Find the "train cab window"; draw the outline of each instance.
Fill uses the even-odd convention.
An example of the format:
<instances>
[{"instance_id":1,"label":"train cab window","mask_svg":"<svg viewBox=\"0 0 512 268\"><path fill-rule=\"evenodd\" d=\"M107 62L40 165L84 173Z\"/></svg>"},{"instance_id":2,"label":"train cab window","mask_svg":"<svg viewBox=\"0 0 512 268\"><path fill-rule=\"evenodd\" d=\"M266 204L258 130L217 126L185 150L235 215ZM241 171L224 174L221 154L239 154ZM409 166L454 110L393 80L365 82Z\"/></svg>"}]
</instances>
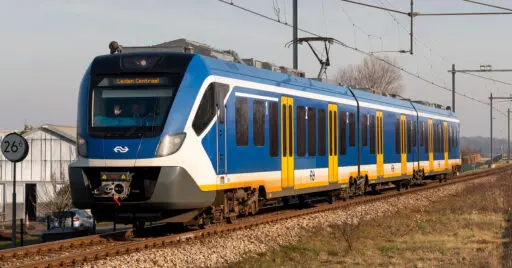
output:
<instances>
[{"instance_id":1,"label":"train cab window","mask_svg":"<svg viewBox=\"0 0 512 268\"><path fill-rule=\"evenodd\" d=\"M208 86L201 100L196 114L193 121L192 126L196 134L200 135L209 124L215 115L214 89L214 85L213 83Z\"/></svg>"},{"instance_id":2,"label":"train cab window","mask_svg":"<svg viewBox=\"0 0 512 268\"><path fill-rule=\"evenodd\" d=\"M224 124L225 111L224 100L229 90L229 86L225 84L219 83L211 83L206 90L201 100L196 114L193 121L192 126L197 135L200 135L209 124L216 114L216 106L220 107L219 108L219 123Z\"/></svg>"},{"instance_id":3,"label":"train cab window","mask_svg":"<svg viewBox=\"0 0 512 268\"><path fill-rule=\"evenodd\" d=\"M346 155L346 151L347 141L346 136L347 138L347 112L343 111L339 111L339 122L340 128L339 133L339 142L340 146L339 153L341 155Z\"/></svg>"},{"instance_id":4,"label":"train cab window","mask_svg":"<svg viewBox=\"0 0 512 268\"><path fill-rule=\"evenodd\" d=\"M315 156L316 154L316 109L314 108L309 107L307 111L308 132L308 156Z\"/></svg>"},{"instance_id":5,"label":"train cab window","mask_svg":"<svg viewBox=\"0 0 512 268\"><path fill-rule=\"evenodd\" d=\"M395 125L395 146L396 154L400 155L401 153L401 142L400 123L400 119L398 118L396 118Z\"/></svg>"},{"instance_id":6,"label":"train cab window","mask_svg":"<svg viewBox=\"0 0 512 268\"><path fill-rule=\"evenodd\" d=\"M406 125L407 143L407 154L409 154L411 153L411 149L412 129L411 120L406 120Z\"/></svg>"},{"instance_id":7,"label":"train cab window","mask_svg":"<svg viewBox=\"0 0 512 268\"><path fill-rule=\"evenodd\" d=\"M297 106L296 110L297 116L297 156L305 156L306 154L306 110L304 106Z\"/></svg>"},{"instance_id":8,"label":"train cab window","mask_svg":"<svg viewBox=\"0 0 512 268\"><path fill-rule=\"evenodd\" d=\"M255 146L264 146L265 142L265 102L260 100L254 100L253 105L253 140Z\"/></svg>"},{"instance_id":9,"label":"train cab window","mask_svg":"<svg viewBox=\"0 0 512 268\"><path fill-rule=\"evenodd\" d=\"M325 156L326 154L326 118L325 109L319 109L318 112L318 155L321 156Z\"/></svg>"},{"instance_id":10,"label":"train cab window","mask_svg":"<svg viewBox=\"0 0 512 268\"><path fill-rule=\"evenodd\" d=\"M362 140L362 146L364 147L368 146L368 115L364 114L362 114L361 117L362 121L361 122Z\"/></svg>"},{"instance_id":11,"label":"train cab window","mask_svg":"<svg viewBox=\"0 0 512 268\"><path fill-rule=\"evenodd\" d=\"M453 144L452 143L452 136L453 138L452 127L450 126L448 126L448 152L450 152Z\"/></svg>"},{"instance_id":12,"label":"train cab window","mask_svg":"<svg viewBox=\"0 0 512 268\"><path fill-rule=\"evenodd\" d=\"M279 130L278 126L279 120L278 103L276 102L269 102L269 142L270 144L269 149L269 153L271 157L277 157L279 153L279 149L278 132Z\"/></svg>"},{"instance_id":13,"label":"train cab window","mask_svg":"<svg viewBox=\"0 0 512 268\"><path fill-rule=\"evenodd\" d=\"M245 98L241 98L237 97L235 102L235 106L236 136L236 146L248 146L248 100Z\"/></svg>"},{"instance_id":14,"label":"train cab window","mask_svg":"<svg viewBox=\"0 0 512 268\"><path fill-rule=\"evenodd\" d=\"M350 147L355 147L355 143L356 137L355 130L356 126L355 121L355 114L351 112L349 114L349 143Z\"/></svg>"},{"instance_id":15,"label":"train cab window","mask_svg":"<svg viewBox=\"0 0 512 268\"><path fill-rule=\"evenodd\" d=\"M369 122L370 140L370 154L375 154L376 142L376 124L375 117L374 115L370 115L369 118Z\"/></svg>"}]
</instances>

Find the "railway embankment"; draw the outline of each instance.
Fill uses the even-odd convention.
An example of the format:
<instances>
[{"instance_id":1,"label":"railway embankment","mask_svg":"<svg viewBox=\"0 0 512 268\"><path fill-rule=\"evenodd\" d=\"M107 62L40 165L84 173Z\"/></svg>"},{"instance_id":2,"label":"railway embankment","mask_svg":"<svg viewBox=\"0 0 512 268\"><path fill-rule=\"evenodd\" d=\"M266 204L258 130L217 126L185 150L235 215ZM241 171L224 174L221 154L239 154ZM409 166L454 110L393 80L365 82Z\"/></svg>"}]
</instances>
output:
<instances>
[{"instance_id":1,"label":"railway embankment","mask_svg":"<svg viewBox=\"0 0 512 268\"><path fill-rule=\"evenodd\" d=\"M454 257L469 262L477 260L477 256L465 257L465 250L473 249L490 260L490 255L485 252L480 253L475 246L488 247L487 242L501 243L503 239L492 234L501 234L506 228L503 217L504 201L504 192L500 192L497 181L505 181L512 189L512 183L501 174L487 176L471 181L449 185L411 194L406 194L378 201L360 204L346 208L292 218L274 223L265 224L226 233L189 241L174 246L137 252L86 264L85 267L189 267L234 265L242 267L253 266L261 267L272 266L308 266L338 264L350 266L357 265L387 264L394 265L417 263L429 265L432 258L437 263L448 263ZM494 210L489 210L482 198L494 198ZM485 221L475 223L476 227L468 226L468 230L461 228L477 218ZM472 246L456 248L455 242L463 244L471 240ZM478 224L494 224L492 228L480 228ZM469 203L459 210L458 204L464 204ZM493 250L503 245L493 244ZM497 252L495 260L500 261ZM451 234L452 240L447 239Z\"/></svg>"},{"instance_id":2,"label":"railway embankment","mask_svg":"<svg viewBox=\"0 0 512 268\"><path fill-rule=\"evenodd\" d=\"M442 187L442 192L432 193L424 193L415 200L405 198L398 204L409 204L407 209L400 205L388 212L394 212L349 224L344 222L339 224L328 222L324 228L318 228L312 233L288 245L281 247L277 250L265 252L239 262L231 267L306 266L333 266L350 267L357 266L372 267L376 266L391 267L431 267L435 266L448 267L510 267L512 263L512 178L508 172L503 175L484 179L464 185L455 185L449 189ZM386 208L392 204L380 204Z\"/></svg>"}]
</instances>

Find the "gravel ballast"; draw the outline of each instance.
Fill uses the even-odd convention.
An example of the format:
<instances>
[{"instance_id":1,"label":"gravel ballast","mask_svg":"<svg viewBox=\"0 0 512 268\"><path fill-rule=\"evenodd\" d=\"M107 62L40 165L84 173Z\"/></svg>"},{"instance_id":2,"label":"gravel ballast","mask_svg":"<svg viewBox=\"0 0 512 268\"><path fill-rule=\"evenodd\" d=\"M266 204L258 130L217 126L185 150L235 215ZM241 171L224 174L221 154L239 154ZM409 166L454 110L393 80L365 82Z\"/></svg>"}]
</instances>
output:
<instances>
[{"instance_id":1,"label":"gravel ballast","mask_svg":"<svg viewBox=\"0 0 512 268\"><path fill-rule=\"evenodd\" d=\"M243 230L220 234L200 239L189 241L159 249L146 250L126 255L114 257L92 263L87 263L82 267L208 267L225 265L239 261L246 257L272 250L281 246L293 244L302 236L308 234L316 228L324 228L330 225L336 225L344 222L351 223L392 214L400 210L411 208L417 209L427 206L431 203L458 193L469 185L480 183L492 183L498 176L491 176L467 182L456 184L408 195L404 195L393 198L352 207L289 219L272 224L266 224Z\"/></svg>"}]
</instances>

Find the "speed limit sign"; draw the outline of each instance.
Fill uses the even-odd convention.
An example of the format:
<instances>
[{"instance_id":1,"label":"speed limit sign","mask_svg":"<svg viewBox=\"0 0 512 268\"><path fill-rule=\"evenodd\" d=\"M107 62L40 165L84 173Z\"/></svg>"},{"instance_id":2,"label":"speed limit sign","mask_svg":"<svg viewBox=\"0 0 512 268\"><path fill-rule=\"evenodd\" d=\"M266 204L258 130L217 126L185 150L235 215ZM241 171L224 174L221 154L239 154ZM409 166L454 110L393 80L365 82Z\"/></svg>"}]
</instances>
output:
<instances>
[{"instance_id":1,"label":"speed limit sign","mask_svg":"<svg viewBox=\"0 0 512 268\"><path fill-rule=\"evenodd\" d=\"M24 137L16 133L11 133L5 136L1 142L1 149L2 153L6 159L12 162L19 162L25 159L29 151L29 147L28 143Z\"/></svg>"}]
</instances>

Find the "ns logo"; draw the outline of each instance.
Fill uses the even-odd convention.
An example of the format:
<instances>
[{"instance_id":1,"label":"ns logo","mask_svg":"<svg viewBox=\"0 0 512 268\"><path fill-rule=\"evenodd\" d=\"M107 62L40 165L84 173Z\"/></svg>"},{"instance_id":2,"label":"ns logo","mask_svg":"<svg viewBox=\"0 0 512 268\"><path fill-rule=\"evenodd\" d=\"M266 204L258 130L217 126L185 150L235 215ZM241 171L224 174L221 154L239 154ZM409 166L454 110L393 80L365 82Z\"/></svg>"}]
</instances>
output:
<instances>
[{"instance_id":1,"label":"ns logo","mask_svg":"<svg viewBox=\"0 0 512 268\"><path fill-rule=\"evenodd\" d=\"M128 147L124 146L116 146L113 150L114 152L119 153L125 153L129 151Z\"/></svg>"}]
</instances>

